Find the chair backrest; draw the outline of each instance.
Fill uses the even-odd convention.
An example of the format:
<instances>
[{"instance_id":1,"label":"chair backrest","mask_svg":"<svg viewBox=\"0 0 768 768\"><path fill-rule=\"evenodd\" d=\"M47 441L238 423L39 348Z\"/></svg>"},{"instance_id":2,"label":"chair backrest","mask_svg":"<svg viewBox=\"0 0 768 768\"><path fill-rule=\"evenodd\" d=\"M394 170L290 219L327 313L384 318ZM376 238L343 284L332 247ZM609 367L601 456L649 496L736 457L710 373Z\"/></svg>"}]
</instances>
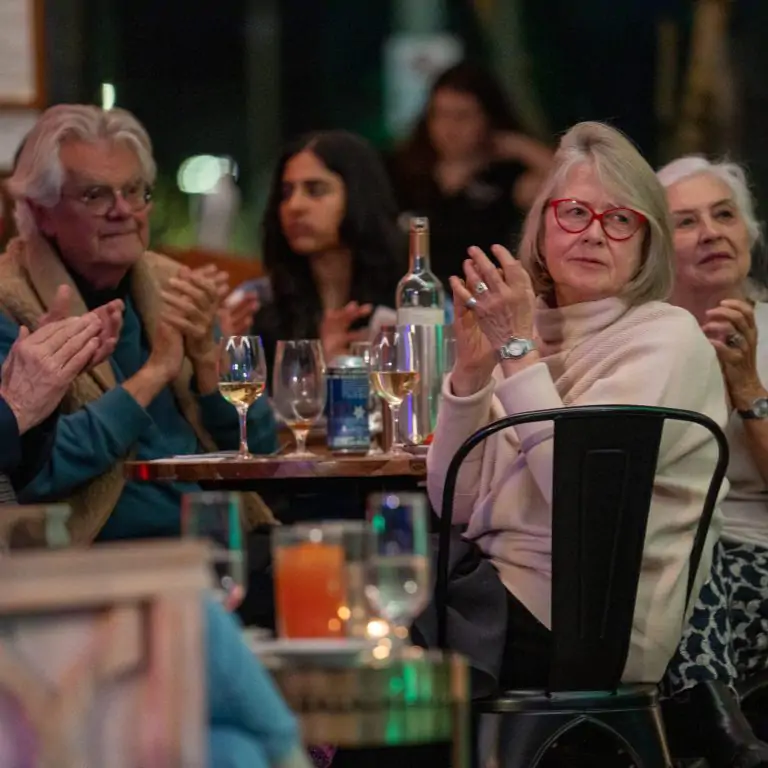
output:
<instances>
[{"instance_id":1,"label":"chair backrest","mask_svg":"<svg viewBox=\"0 0 768 768\"><path fill-rule=\"evenodd\" d=\"M475 446L499 431L525 423L554 422L554 454L552 508L552 618L553 650L549 690L613 690L618 686L627 658L646 530L663 427L668 420L698 424L713 434L718 446L718 455L691 551L686 599L688 605L710 523L729 461L728 441L719 426L705 415L684 410L635 406L608 405L563 408L505 417L482 428L464 442L448 466L443 495L435 597L438 615L438 643L446 648L448 568L453 505L457 478L462 462Z\"/></svg>"}]
</instances>

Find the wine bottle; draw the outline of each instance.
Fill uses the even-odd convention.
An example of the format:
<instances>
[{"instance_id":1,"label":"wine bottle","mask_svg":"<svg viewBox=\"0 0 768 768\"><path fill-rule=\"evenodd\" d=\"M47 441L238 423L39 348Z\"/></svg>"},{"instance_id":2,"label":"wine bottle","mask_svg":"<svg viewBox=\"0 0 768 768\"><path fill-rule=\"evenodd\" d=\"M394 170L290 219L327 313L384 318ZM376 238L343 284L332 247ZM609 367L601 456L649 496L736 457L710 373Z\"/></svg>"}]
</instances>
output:
<instances>
[{"instance_id":1,"label":"wine bottle","mask_svg":"<svg viewBox=\"0 0 768 768\"><path fill-rule=\"evenodd\" d=\"M397 321L398 325L444 325L444 315L445 293L441 281L430 271L429 234L429 220L423 217L415 217L410 219L409 271L398 283L396 295Z\"/></svg>"}]
</instances>

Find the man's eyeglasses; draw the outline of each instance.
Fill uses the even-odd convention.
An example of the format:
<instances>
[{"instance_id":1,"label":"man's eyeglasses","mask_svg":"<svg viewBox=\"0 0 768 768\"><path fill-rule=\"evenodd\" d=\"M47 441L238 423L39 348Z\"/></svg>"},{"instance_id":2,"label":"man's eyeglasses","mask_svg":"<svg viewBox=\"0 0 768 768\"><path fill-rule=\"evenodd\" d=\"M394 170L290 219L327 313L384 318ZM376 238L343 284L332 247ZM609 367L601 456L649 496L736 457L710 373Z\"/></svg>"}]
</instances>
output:
<instances>
[{"instance_id":1,"label":"man's eyeglasses","mask_svg":"<svg viewBox=\"0 0 768 768\"><path fill-rule=\"evenodd\" d=\"M595 212L587 203L572 199L559 199L550 201L549 205L554 209L555 217L558 224L564 231L574 234L583 232L597 219L607 237L615 241L623 241L632 237L647 220L643 214L630 208L624 207L611 208L599 213Z\"/></svg>"},{"instance_id":2,"label":"man's eyeglasses","mask_svg":"<svg viewBox=\"0 0 768 768\"><path fill-rule=\"evenodd\" d=\"M119 196L133 213L138 213L145 209L152 200L152 188L145 181L135 181L117 189L104 185L96 185L84 188L77 192L63 195L63 197L79 202L87 208L92 215L99 217L105 216L116 207Z\"/></svg>"}]
</instances>

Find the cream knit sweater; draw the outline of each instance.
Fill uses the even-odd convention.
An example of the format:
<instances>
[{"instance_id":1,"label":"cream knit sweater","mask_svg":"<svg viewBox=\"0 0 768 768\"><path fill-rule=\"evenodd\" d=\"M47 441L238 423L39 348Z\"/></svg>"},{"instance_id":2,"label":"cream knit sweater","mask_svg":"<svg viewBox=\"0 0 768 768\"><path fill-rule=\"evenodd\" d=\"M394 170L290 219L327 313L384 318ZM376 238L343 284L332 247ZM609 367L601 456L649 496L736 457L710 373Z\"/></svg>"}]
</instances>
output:
<instances>
[{"instance_id":1,"label":"cream knit sweater","mask_svg":"<svg viewBox=\"0 0 768 768\"><path fill-rule=\"evenodd\" d=\"M452 394L448 377L434 438L428 457L428 489L433 506L439 510L447 465L462 442L477 429L500 416L573 405L630 404L680 408L702 412L725 428L727 417L724 385L715 353L689 312L658 301L630 308L620 299L613 298L556 309L538 306L535 326L542 361L505 380L497 367L494 378L482 391L463 399ZM468 524L467 538L474 539L495 565L505 586L548 628L551 622L551 508L553 444L551 424L532 424L499 433L479 446L465 461L458 479L454 516L456 524ZM628 661L622 678L626 682L659 682L681 638L689 555L716 457L716 442L698 425L668 423L664 429L648 526ZM695 588L695 595L710 571L713 546L720 533L721 519L716 513L703 554Z\"/></svg>"}]
</instances>

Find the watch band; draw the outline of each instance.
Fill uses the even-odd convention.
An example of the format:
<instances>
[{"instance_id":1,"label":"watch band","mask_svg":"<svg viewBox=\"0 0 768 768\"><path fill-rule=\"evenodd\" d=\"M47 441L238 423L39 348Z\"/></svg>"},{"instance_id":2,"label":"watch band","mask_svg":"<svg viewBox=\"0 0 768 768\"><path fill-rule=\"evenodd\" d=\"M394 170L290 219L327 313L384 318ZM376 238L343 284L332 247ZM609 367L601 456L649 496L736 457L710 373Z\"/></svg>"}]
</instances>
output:
<instances>
[{"instance_id":1,"label":"watch band","mask_svg":"<svg viewBox=\"0 0 768 768\"><path fill-rule=\"evenodd\" d=\"M497 350L497 355L500 361L507 360L517 360L521 359L536 348L533 340L512 336Z\"/></svg>"}]
</instances>

